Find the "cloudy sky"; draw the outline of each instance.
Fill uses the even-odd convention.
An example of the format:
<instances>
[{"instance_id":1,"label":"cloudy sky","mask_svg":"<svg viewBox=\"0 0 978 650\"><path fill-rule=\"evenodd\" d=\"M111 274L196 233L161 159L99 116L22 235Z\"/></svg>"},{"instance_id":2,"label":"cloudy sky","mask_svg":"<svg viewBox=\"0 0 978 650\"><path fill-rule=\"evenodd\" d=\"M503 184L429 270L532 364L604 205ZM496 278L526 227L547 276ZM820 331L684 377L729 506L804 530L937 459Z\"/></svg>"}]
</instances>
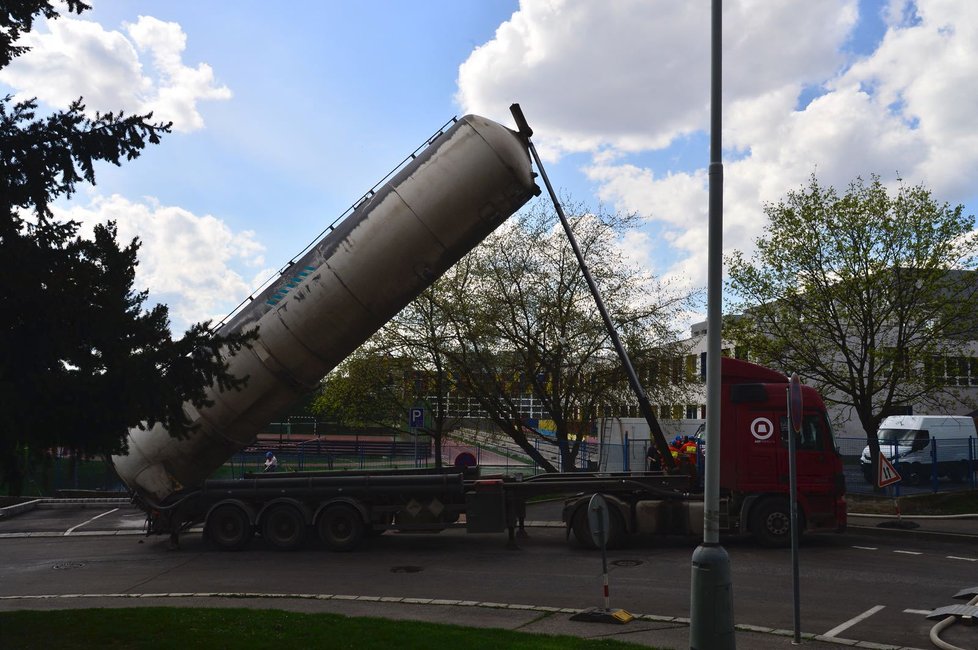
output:
<instances>
[{"instance_id":1,"label":"cloudy sky","mask_svg":"<svg viewBox=\"0 0 978 650\"><path fill-rule=\"evenodd\" d=\"M297 0L280 6L254 0L91 0L94 11L41 24L24 40L34 49L0 72L0 90L60 108L82 95L90 110L146 112L174 123L174 132L132 164L98 169L97 183L61 206L61 214L88 224L115 218L122 236L143 239L137 283L170 307L174 330L227 313L452 116L475 112L510 125L509 104L521 103L554 185L577 200L640 213L647 221L622 242L634 260L689 288L706 287L710 3L685 0L418 0L413 2ZM964 204L971 215L978 200L978 4L972 0L727 0L724 4L723 130L725 187L724 249L750 250L764 223L762 206L803 185L811 174L841 190L856 176L880 175L885 182L925 183L941 201Z\"/></svg>"}]
</instances>

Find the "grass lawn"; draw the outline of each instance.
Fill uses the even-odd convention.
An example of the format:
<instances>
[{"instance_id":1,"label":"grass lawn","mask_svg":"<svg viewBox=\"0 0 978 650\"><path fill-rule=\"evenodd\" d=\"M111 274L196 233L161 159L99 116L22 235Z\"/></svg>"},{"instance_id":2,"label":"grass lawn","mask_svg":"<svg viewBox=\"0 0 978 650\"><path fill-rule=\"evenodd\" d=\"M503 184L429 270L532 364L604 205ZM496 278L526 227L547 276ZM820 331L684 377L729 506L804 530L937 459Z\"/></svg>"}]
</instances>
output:
<instances>
[{"instance_id":1,"label":"grass lawn","mask_svg":"<svg viewBox=\"0 0 978 650\"><path fill-rule=\"evenodd\" d=\"M152 649L193 648L249 650L297 648L364 649L389 648L406 649L461 648L468 650L549 650L649 649L648 647L611 640L589 640L571 636L549 636L486 628L471 628L441 624L373 618L356 618L327 613L313 614L278 610L170 608L121 608L117 609L92 609L0 612L0 648L13 650L132 649Z\"/></svg>"}]
</instances>

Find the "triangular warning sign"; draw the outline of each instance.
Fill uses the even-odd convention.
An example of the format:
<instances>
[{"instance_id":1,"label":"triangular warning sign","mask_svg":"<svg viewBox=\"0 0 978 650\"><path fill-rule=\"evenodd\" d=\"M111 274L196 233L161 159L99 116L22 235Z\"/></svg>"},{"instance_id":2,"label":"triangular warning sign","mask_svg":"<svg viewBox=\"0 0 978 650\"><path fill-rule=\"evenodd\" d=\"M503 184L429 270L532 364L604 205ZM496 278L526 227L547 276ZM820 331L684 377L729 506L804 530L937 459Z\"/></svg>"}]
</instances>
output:
<instances>
[{"instance_id":1,"label":"triangular warning sign","mask_svg":"<svg viewBox=\"0 0 978 650\"><path fill-rule=\"evenodd\" d=\"M877 486L881 488L903 480L902 478L888 459L880 452L879 459L879 468L877 480Z\"/></svg>"}]
</instances>

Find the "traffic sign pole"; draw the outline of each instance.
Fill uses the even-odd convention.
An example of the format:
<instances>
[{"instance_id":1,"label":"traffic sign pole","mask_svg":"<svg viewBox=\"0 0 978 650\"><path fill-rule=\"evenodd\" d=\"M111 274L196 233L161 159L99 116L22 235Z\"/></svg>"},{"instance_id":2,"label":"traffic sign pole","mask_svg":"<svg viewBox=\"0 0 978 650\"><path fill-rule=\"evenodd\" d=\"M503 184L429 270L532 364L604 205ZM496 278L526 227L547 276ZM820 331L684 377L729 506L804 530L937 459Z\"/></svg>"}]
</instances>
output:
<instances>
[{"instance_id":1,"label":"traffic sign pole","mask_svg":"<svg viewBox=\"0 0 978 650\"><path fill-rule=\"evenodd\" d=\"M587 522L592 541L601 548L602 556L603 582L603 595L604 609L594 608L580 612L572 616L571 620L577 621L615 623L629 623L634 617L624 610L610 610L610 595L606 548L610 536L611 522L608 503L601 494L595 493L590 499L586 508Z\"/></svg>"},{"instance_id":2,"label":"traffic sign pole","mask_svg":"<svg viewBox=\"0 0 978 650\"><path fill-rule=\"evenodd\" d=\"M803 420L803 410L800 380L797 373L793 373L789 382L787 405L790 425L788 435L790 503L790 525L793 584L793 595L794 645L801 644L800 621L799 551L799 539L797 501L796 439L801 432Z\"/></svg>"},{"instance_id":3,"label":"traffic sign pole","mask_svg":"<svg viewBox=\"0 0 978 650\"><path fill-rule=\"evenodd\" d=\"M610 611L609 581L608 576L606 547L610 531L610 518L606 500L599 494L594 494L589 501L588 508L588 520L593 540L601 549L602 555L604 611Z\"/></svg>"},{"instance_id":4,"label":"traffic sign pole","mask_svg":"<svg viewBox=\"0 0 978 650\"><path fill-rule=\"evenodd\" d=\"M416 469L422 466L419 454L418 441L419 429L424 427L425 413L425 409L421 407L413 407L409 409L409 426L414 439L414 460Z\"/></svg>"}]
</instances>

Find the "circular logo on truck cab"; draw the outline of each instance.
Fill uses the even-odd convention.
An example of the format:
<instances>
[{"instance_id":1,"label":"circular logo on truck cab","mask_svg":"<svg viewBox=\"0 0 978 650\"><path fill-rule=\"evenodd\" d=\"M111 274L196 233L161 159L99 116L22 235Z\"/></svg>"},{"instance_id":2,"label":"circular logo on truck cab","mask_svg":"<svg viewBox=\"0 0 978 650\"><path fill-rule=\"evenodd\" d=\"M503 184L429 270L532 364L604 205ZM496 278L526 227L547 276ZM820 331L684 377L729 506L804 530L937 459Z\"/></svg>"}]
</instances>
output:
<instances>
[{"instance_id":1,"label":"circular logo on truck cab","mask_svg":"<svg viewBox=\"0 0 978 650\"><path fill-rule=\"evenodd\" d=\"M763 441L768 439L773 435L774 427L770 419L763 417L758 417L752 421L750 427L751 433L756 440Z\"/></svg>"}]
</instances>

